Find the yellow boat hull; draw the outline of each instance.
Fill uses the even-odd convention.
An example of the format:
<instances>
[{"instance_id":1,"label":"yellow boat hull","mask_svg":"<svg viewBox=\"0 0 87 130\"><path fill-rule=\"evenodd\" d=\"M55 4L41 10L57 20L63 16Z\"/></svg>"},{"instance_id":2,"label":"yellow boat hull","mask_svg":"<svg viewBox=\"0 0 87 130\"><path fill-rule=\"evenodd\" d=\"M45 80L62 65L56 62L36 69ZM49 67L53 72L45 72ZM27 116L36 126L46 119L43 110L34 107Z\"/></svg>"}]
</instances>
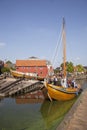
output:
<instances>
[{"instance_id":1,"label":"yellow boat hull","mask_svg":"<svg viewBox=\"0 0 87 130\"><path fill-rule=\"evenodd\" d=\"M23 78L23 74L21 73L19 73L16 71L11 70L11 74L15 77L21 78L22 76Z\"/></svg>"},{"instance_id":2,"label":"yellow boat hull","mask_svg":"<svg viewBox=\"0 0 87 130\"><path fill-rule=\"evenodd\" d=\"M44 78L37 76L34 74L33 73L31 74L20 72L14 70L10 70L10 71L13 76L13 77L20 78L35 79L40 80L44 80Z\"/></svg>"},{"instance_id":3,"label":"yellow boat hull","mask_svg":"<svg viewBox=\"0 0 87 130\"><path fill-rule=\"evenodd\" d=\"M76 96L78 93L78 89L74 88L64 88L60 86L56 86L51 84L46 84L47 90L48 90L48 94L51 99L53 99L61 101L65 101L73 99L75 96L76 98Z\"/></svg>"}]
</instances>

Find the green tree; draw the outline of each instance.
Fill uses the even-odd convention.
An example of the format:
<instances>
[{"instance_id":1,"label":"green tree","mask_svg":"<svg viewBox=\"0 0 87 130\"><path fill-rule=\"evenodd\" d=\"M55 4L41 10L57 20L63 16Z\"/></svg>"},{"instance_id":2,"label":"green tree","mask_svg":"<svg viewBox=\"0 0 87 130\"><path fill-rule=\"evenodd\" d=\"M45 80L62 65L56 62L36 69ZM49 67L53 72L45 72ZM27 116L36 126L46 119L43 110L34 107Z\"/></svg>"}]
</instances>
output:
<instances>
[{"instance_id":1,"label":"green tree","mask_svg":"<svg viewBox=\"0 0 87 130\"><path fill-rule=\"evenodd\" d=\"M76 66L77 70L77 72L83 72L84 71L84 67L80 64Z\"/></svg>"},{"instance_id":2,"label":"green tree","mask_svg":"<svg viewBox=\"0 0 87 130\"><path fill-rule=\"evenodd\" d=\"M60 67L56 67L58 68L54 69L54 73L57 74L60 72Z\"/></svg>"},{"instance_id":3,"label":"green tree","mask_svg":"<svg viewBox=\"0 0 87 130\"><path fill-rule=\"evenodd\" d=\"M13 63L9 60L5 62L7 63L5 64L11 64Z\"/></svg>"},{"instance_id":4,"label":"green tree","mask_svg":"<svg viewBox=\"0 0 87 130\"><path fill-rule=\"evenodd\" d=\"M74 66L72 62L68 62L67 60L66 65L66 71L71 73L74 72ZM63 70L63 62L61 65L61 66Z\"/></svg>"},{"instance_id":5,"label":"green tree","mask_svg":"<svg viewBox=\"0 0 87 130\"><path fill-rule=\"evenodd\" d=\"M9 59L8 62L7 60L5 64L8 66L6 66L7 68L15 70L15 64L13 64Z\"/></svg>"},{"instance_id":6,"label":"green tree","mask_svg":"<svg viewBox=\"0 0 87 130\"><path fill-rule=\"evenodd\" d=\"M10 69L7 67L3 67L1 70L2 73L6 72L10 72Z\"/></svg>"},{"instance_id":7,"label":"green tree","mask_svg":"<svg viewBox=\"0 0 87 130\"><path fill-rule=\"evenodd\" d=\"M70 73L74 72L74 66L72 62L67 62L67 72L71 72Z\"/></svg>"}]
</instances>

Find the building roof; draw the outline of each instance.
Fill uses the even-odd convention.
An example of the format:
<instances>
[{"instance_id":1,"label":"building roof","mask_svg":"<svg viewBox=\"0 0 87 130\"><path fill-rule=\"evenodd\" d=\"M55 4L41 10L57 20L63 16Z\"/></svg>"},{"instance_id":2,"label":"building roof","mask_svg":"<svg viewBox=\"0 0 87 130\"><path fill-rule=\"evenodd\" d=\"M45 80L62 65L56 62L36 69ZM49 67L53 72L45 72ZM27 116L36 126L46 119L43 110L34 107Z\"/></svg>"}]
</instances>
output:
<instances>
[{"instance_id":1,"label":"building roof","mask_svg":"<svg viewBox=\"0 0 87 130\"><path fill-rule=\"evenodd\" d=\"M47 66L46 60L39 60L35 59L37 60L33 59L34 60L31 59L29 60L16 60L16 66Z\"/></svg>"}]
</instances>

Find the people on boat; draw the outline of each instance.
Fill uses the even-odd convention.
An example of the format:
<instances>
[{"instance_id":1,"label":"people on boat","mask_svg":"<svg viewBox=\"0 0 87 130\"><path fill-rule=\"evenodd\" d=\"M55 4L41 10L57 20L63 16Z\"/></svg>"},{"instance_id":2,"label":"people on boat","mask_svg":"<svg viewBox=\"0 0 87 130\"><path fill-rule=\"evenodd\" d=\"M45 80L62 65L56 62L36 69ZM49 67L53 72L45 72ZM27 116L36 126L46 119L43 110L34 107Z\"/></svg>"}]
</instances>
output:
<instances>
[{"instance_id":1,"label":"people on boat","mask_svg":"<svg viewBox=\"0 0 87 130\"><path fill-rule=\"evenodd\" d=\"M77 88L77 85L74 78L71 83L71 85L73 88Z\"/></svg>"},{"instance_id":2,"label":"people on boat","mask_svg":"<svg viewBox=\"0 0 87 130\"><path fill-rule=\"evenodd\" d=\"M71 87L71 79L67 79L67 83L68 87Z\"/></svg>"},{"instance_id":3,"label":"people on boat","mask_svg":"<svg viewBox=\"0 0 87 130\"><path fill-rule=\"evenodd\" d=\"M47 82L50 84L56 85L57 86L61 86L61 78L56 75L52 75L54 76L50 76L47 78Z\"/></svg>"},{"instance_id":4,"label":"people on boat","mask_svg":"<svg viewBox=\"0 0 87 130\"><path fill-rule=\"evenodd\" d=\"M60 86L66 88L70 87L75 88L77 88L78 87L76 83L74 77L72 80L68 80L67 78L63 76L61 77L57 77L57 75L52 75L54 76L49 76L47 80L48 83L51 84L58 86Z\"/></svg>"},{"instance_id":5,"label":"people on boat","mask_svg":"<svg viewBox=\"0 0 87 130\"><path fill-rule=\"evenodd\" d=\"M67 82L66 76L65 78L61 78L61 86L64 86L62 87L67 88L68 87Z\"/></svg>"},{"instance_id":6,"label":"people on boat","mask_svg":"<svg viewBox=\"0 0 87 130\"><path fill-rule=\"evenodd\" d=\"M57 85L58 78L56 77L58 76L54 76L53 80L53 84L56 85Z\"/></svg>"},{"instance_id":7,"label":"people on boat","mask_svg":"<svg viewBox=\"0 0 87 130\"><path fill-rule=\"evenodd\" d=\"M71 78L67 80L67 83L68 87L77 88L78 88L78 86L74 78L71 79Z\"/></svg>"}]
</instances>

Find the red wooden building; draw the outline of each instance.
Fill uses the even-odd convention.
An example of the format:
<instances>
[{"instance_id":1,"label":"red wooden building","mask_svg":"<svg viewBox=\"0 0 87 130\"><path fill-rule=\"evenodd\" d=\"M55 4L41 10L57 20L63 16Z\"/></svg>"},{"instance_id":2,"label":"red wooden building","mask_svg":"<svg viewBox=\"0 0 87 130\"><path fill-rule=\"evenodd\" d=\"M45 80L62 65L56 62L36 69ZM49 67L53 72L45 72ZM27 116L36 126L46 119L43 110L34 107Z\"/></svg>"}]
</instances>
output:
<instances>
[{"instance_id":1,"label":"red wooden building","mask_svg":"<svg viewBox=\"0 0 87 130\"><path fill-rule=\"evenodd\" d=\"M43 77L45 78L49 73L50 71L50 74L53 73L53 69L51 64L49 64L51 63L46 60L37 59L36 57L30 57L29 59L25 60L16 60L16 70L21 72L36 73L37 73L38 76Z\"/></svg>"}]
</instances>

